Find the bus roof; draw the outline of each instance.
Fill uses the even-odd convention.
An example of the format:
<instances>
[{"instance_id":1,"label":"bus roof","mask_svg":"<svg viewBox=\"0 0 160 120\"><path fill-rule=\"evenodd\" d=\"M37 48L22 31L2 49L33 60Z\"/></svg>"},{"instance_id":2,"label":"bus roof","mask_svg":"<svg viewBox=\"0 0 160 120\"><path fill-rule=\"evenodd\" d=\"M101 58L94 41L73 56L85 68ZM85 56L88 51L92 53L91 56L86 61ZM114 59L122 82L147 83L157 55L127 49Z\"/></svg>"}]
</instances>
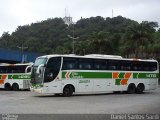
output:
<instances>
[{"instance_id":1,"label":"bus roof","mask_svg":"<svg viewBox=\"0 0 160 120\"><path fill-rule=\"evenodd\" d=\"M45 58L60 57L67 57L82 58L91 58L95 59L93 58L102 59L106 59L117 60L121 60L136 61L140 61L153 62L157 62L157 60L151 59L143 59L129 58L123 58L122 56L114 55L108 55L96 54L92 54L81 56L73 54L63 54L65 55L57 54L53 54L51 55L46 55L38 57L37 59L40 58Z\"/></svg>"},{"instance_id":2,"label":"bus roof","mask_svg":"<svg viewBox=\"0 0 160 120\"><path fill-rule=\"evenodd\" d=\"M4 63L0 63L0 66L16 66L29 65L33 65L32 61L31 63L22 63L12 64Z\"/></svg>"}]
</instances>

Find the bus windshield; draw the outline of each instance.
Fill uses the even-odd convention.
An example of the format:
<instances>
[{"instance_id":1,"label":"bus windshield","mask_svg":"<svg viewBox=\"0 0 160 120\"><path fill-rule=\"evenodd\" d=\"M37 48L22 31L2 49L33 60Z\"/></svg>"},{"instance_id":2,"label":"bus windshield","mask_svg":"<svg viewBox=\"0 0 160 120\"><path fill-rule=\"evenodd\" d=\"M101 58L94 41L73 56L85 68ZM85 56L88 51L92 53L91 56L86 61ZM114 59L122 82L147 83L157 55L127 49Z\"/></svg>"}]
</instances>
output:
<instances>
[{"instance_id":1,"label":"bus windshield","mask_svg":"<svg viewBox=\"0 0 160 120\"><path fill-rule=\"evenodd\" d=\"M43 76L37 73L38 66L46 64L47 58L40 58L36 59L36 60L33 66L32 70L31 79L31 83L34 84L42 84L43 82Z\"/></svg>"},{"instance_id":2,"label":"bus windshield","mask_svg":"<svg viewBox=\"0 0 160 120\"><path fill-rule=\"evenodd\" d=\"M45 64L47 60L47 58L40 58L36 59L36 60L34 64L34 66L38 66L42 64Z\"/></svg>"}]
</instances>

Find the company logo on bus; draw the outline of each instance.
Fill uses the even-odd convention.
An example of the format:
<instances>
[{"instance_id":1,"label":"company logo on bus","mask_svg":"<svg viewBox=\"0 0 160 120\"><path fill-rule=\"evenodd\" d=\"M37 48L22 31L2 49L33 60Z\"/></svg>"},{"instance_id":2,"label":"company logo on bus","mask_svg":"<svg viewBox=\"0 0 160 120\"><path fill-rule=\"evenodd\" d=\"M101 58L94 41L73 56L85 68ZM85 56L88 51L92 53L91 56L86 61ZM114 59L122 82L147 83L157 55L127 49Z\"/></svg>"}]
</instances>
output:
<instances>
[{"instance_id":1,"label":"company logo on bus","mask_svg":"<svg viewBox=\"0 0 160 120\"><path fill-rule=\"evenodd\" d=\"M82 79L84 77L80 75L76 72L68 72L65 74L65 78L68 79L72 78L73 79Z\"/></svg>"}]
</instances>

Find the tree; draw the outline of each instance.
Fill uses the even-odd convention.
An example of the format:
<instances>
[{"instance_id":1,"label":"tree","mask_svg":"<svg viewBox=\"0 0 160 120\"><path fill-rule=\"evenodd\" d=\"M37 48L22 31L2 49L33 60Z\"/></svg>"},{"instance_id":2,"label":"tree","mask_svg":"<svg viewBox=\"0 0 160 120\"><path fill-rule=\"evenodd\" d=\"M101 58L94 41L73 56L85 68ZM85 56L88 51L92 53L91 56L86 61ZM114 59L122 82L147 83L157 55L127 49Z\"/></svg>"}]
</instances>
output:
<instances>
[{"instance_id":1,"label":"tree","mask_svg":"<svg viewBox=\"0 0 160 120\"><path fill-rule=\"evenodd\" d=\"M5 48L8 48L9 44L9 43L11 39L9 32L4 32L1 37L0 40L0 47L3 48L1 47Z\"/></svg>"},{"instance_id":2,"label":"tree","mask_svg":"<svg viewBox=\"0 0 160 120\"><path fill-rule=\"evenodd\" d=\"M150 46L149 48L151 49L147 52L150 52L152 56L150 56L160 61L160 32L158 31L154 33L153 36L153 44L151 45Z\"/></svg>"},{"instance_id":3,"label":"tree","mask_svg":"<svg viewBox=\"0 0 160 120\"><path fill-rule=\"evenodd\" d=\"M75 40L75 53L80 55L89 54L117 54L126 56L131 58L131 55L135 55L138 57L147 57L148 53L155 57L159 55L158 51L159 39L159 32L154 31L158 24L155 22L149 22L145 21L139 24L138 22L119 16L112 18L104 18L100 16L96 17L84 18L77 21L74 26L75 37L79 36L79 39ZM19 26L12 34L5 32L0 38L0 48L18 49L17 46L21 46L23 45L28 47L28 51L41 53L44 54L68 54L72 53L72 40L66 36L68 35L72 35L73 31L73 26L67 26L64 22L62 18L53 18L30 24L30 25Z\"/></svg>"},{"instance_id":4,"label":"tree","mask_svg":"<svg viewBox=\"0 0 160 120\"><path fill-rule=\"evenodd\" d=\"M112 43L109 37L109 33L101 31L99 32L94 32L89 36L88 41L89 46L93 53L105 54L109 54L109 53L111 54L113 52L112 49L113 51L112 47Z\"/></svg>"},{"instance_id":5,"label":"tree","mask_svg":"<svg viewBox=\"0 0 160 120\"><path fill-rule=\"evenodd\" d=\"M144 56L144 52L146 55L147 45L153 42L152 38L152 34L154 31L154 29L149 22L143 21L145 22L143 22L139 24L137 23L138 24L133 24L130 26L129 26L124 35L123 39L123 43L125 44L124 46L131 48L132 48L131 54L134 54L136 58L139 57L143 58ZM153 26L153 23L152 24Z\"/></svg>"}]
</instances>

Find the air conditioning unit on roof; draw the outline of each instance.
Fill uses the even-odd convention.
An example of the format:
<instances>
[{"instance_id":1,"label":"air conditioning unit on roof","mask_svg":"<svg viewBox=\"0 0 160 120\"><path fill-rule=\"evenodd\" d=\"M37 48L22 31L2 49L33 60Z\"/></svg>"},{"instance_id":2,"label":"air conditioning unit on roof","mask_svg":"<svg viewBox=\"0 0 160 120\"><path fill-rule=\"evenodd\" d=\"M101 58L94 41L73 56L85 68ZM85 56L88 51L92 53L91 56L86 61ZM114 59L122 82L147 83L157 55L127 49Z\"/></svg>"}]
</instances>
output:
<instances>
[{"instance_id":1,"label":"air conditioning unit on roof","mask_svg":"<svg viewBox=\"0 0 160 120\"><path fill-rule=\"evenodd\" d=\"M114 55L109 55L97 54L89 54L84 56L91 57L97 57L110 58L117 58L122 59L122 56Z\"/></svg>"}]
</instances>

